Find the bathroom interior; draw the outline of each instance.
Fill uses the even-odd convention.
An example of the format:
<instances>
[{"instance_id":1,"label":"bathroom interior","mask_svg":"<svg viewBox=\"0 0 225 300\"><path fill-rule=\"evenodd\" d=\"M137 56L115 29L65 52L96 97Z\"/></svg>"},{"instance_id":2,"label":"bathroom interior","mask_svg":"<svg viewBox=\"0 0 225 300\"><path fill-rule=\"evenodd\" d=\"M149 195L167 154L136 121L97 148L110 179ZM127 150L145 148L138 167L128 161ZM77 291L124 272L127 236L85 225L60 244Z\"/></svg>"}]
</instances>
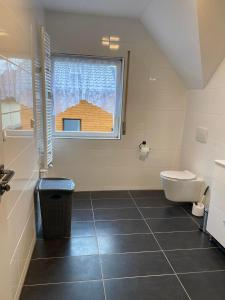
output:
<instances>
[{"instance_id":1,"label":"bathroom interior","mask_svg":"<svg viewBox=\"0 0 225 300\"><path fill-rule=\"evenodd\" d=\"M225 298L225 46L225 0L219 0L48 0L0 0L0 249L0 300L203 300L221 300ZM47 233L51 228L53 236L49 237ZM66 188L60 185L64 182L68 184Z\"/></svg>"}]
</instances>

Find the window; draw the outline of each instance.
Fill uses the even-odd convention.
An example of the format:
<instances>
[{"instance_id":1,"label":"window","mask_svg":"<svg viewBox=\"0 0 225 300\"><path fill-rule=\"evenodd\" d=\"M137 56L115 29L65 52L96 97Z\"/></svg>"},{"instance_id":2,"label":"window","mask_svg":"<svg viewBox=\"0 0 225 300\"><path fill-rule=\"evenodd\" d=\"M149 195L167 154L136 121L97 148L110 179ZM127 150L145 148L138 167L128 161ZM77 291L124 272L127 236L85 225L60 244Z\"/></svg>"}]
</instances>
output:
<instances>
[{"instance_id":1,"label":"window","mask_svg":"<svg viewBox=\"0 0 225 300\"><path fill-rule=\"evenodd\" d=\"M16 131L18 131L20 135L26 132L29 132L33 130L33 97L32 84L31 61L28 59L10 58L7 60L0 57L0 106L2 125L2 129L6 130L8 134L16 134Z\"/></svg>"},{"instance_id":2,"label":"window","mask_svg":"<svg viewBox=\"0 0 225 300\"><path fill-rule=\"evenodd\" d=\"M67 119L63 118L63 131L81 131L81 120L75 119Z\"/></svg>"},{"instance_id":3,"label":"window","mask_svg":"<svg viewBox=\"0 0 225 300\"><path fill-rule=\"evenodd\" d=\"M115 58L99 58L64 55L53 56L52 61L53 82L52 85L54 104L54 115L56 136L90 138L120 138L122 103L123 81L123 59Z\"/></svg>"}]
</instances>

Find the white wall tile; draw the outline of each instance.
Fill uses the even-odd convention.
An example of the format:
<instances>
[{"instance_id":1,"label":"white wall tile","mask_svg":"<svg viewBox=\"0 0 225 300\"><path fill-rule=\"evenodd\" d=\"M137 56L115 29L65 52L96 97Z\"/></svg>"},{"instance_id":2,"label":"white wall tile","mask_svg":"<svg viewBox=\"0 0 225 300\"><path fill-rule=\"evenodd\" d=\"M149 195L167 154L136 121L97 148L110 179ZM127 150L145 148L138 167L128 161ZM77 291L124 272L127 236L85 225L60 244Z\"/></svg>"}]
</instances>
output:
<instances>
[{"instance_id":1,"label":"white wall tile","mask_svg":"<svg viewBox=\"0 0 225 300\"><path fill-rule=\"evenodd\" d=\"M181 167L189 169L205 179L205 180L209 185L211 182L211 178L215 159L224 159L225 157L225 94L225 59L216 72L211 80L205 88L201 90L194 90L188 91L187 111L186 116L183 139L181 158ZM196 141L195 136L197 127L204 127L208 128L208 140L206 144L202 144Z\"/></svg>"},{"instance_id":2,"label":"white wall tile","mask_svg":"<svg viewBox=\"0 0 225 300\"><path fill-rule=\"evenodd\" d=\"M30 257L27 255L34 242L31 238L35 236L33 206L33 191L37 178L37 155L34 144L33 138L28 138L16 137L14 138L7 138L3 145L4 159L0 163L4 163L6 167L15 170L16 174L10 183L11 191L2 197L6 208L8 233L9 247L8 251L11 261L7 262L10 274L10 280L9 284L10 290L10 300L17 300L23 284L24 276L24 266L28 265ZM31 26L33 23L32 1L28 0L12 0L0 1L0 27L8 32L8 37L0 37L0 55L1 61L5 59L5 65L9 69L16 68L15 62L19 59L26 59L29 63L24 69L20 68L22 74L26 74L32 81L31 66ZM20 77L18 83L22 94L24 83ZM6 89L10 90L10 79L5 84ZM32 103L32 88L30 84L30 91L29 96ZM0 279L5 274L4 270L0 269ZM35 14L37 18L39 14ZM0 241L3 243L7 241Z\"/></svg>"},{"instance_id":3,"label":"white wall tile","mask_svg":"<svg viewBox=\"0 0 225 300\"><path fill-rule=\"evenodd\" d=\"M129 85L127 115L127 134L119 141L109 141L93 140L87 141L79 140L59 139L55 140L55 151L54 166L48 176L65 176L70 177L76 181L78 190L129 188L160 188L160 169L178 167L179 151L182 137L186 105L186 90L166 58L151 39L140 22L126 19L83 16L63 13L48 12L46 18L47 29L52 39L53 52L76 53L113 56L126 55L127 50L131 49L131 63ZM118 53L109 51L101 47L101 36L113 33L119 35L121 39L121 49ZM141 162L137 156L138 145L144 140L148 140L152 151L145 162ZM158 81L150 81L149 77L155 77Z\"/></svg>"}]
</instances>

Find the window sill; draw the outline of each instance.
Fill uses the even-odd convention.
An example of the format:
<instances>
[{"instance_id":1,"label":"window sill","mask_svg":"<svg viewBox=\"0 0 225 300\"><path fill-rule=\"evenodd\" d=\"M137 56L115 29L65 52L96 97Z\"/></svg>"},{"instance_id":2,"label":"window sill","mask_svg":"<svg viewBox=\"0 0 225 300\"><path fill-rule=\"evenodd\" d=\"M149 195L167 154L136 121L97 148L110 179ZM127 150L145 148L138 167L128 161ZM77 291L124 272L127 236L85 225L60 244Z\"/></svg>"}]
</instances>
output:
<instances>
[{"instance_id":1,"label":"window sill","mask_svg":"<svg viewBox=\"0 0 225 300\"><path fill-rule=\"evenodd\" d=\"M33 138L34 136L34 131L18 130L3 130L4 133L3 134L5 138L15 137L28 138Z\"/></svg>"},{"instance_id":2,"label":"window sill","mask_svg":"<svg viewBox=\"0 0 225 300\"><path fill-rule=\"evenodd\" d=\"M56 133L52 136L56 139L73 139L90 140L119 140L121 139L121 135L117 135L106 133L99 133L95 134L91 133L81 133L71 134L71 132L54 132Z\"/></svg>"}]
</instances>

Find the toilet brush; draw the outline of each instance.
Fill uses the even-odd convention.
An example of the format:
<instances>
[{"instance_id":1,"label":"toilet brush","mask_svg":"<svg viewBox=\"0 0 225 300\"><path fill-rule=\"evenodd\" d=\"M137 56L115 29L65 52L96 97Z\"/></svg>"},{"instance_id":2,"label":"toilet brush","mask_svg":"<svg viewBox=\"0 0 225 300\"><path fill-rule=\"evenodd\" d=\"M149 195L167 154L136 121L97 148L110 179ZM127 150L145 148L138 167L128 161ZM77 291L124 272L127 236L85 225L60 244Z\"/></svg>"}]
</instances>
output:
<instances>
[{"instance_id":1,"label":"toilet brush","mask_svg":"<svg viewBox=\"0 0 225 300\"><path fill-rule=\"evenodd\" d=\"M205 208L204 204L206 197L206 195L209 189L209 186L207 186L203 194L200 202L194 203L193 202L192 213L193 215L198 217L202 217L204 214L204 206Z\"/></svg>"}]
</instances>

